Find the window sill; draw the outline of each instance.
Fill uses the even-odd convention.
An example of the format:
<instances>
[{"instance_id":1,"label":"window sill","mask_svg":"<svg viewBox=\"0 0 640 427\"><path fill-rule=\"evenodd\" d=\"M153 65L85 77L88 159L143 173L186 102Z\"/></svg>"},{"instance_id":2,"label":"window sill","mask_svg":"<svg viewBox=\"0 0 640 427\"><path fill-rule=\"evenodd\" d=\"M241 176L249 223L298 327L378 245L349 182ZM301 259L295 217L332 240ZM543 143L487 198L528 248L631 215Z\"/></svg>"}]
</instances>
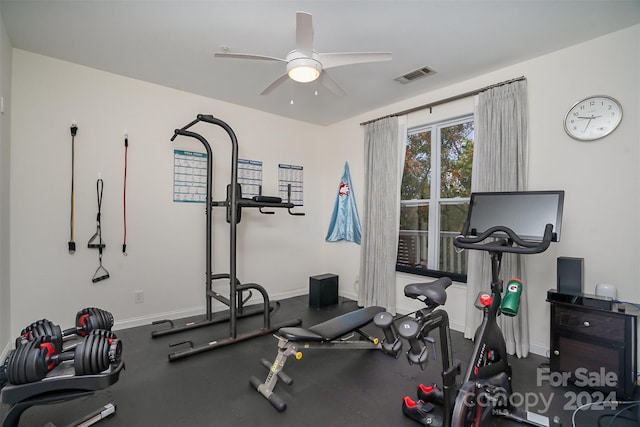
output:
<instances>
[{"instance_id":1,"label":"window sill","mask_svg":"<svg viewBox=\"0 0 640 427\"><path fill-rule=\"evenodd\" d=\"M396 267L396 272L405 274L416 277L427 277L431 278L436 279L443 277L448 277L452 279L452 281L463 284L466 284L467 280L467 274L451 273L441 271L431 270L406 266L398 265Z\"/></svg>"}]
</instances>

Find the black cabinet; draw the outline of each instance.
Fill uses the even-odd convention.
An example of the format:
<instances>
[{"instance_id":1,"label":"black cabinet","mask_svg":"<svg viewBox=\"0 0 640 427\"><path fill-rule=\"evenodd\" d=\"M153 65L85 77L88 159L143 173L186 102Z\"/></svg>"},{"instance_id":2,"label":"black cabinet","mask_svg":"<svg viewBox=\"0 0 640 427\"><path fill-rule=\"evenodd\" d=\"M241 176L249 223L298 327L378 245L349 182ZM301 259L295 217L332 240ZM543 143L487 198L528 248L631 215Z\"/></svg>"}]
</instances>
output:
<instances>
[{"instance_id":1,"label":"black cabinet","mask_svg":"<svg viewBox=\"0 0 640 427\"><path fill-rule=\"evenodd\" d=\"M614 391L619 399L630 399L634 393L636 384L637 360L637 328L638 310L627 304L620 304L590 295L582 295L562 294L550 289L546 300L551 303L550 335L551 339L550 358L550 367L556 378L564 378L577 385L597 389L607 393Z\"/></svg>"}]
</instances>

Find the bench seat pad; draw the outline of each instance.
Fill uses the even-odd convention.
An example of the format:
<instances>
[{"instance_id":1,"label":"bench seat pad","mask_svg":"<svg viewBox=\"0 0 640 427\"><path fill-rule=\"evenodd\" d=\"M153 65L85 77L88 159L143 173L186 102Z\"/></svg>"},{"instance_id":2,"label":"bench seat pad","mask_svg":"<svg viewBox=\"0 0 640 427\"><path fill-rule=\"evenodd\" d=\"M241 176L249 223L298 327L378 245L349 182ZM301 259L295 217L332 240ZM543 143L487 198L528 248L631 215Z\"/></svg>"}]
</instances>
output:
<instances>
[{"instance_id":1,"label":"bench seat pad","mask_svg":"<svg viewBox=\"0 0 640 427\"><path fill-rule=\"evenodd\" d=\"M313 326L307 329L299 327L289 327L281 328L278 332L279 335L291 341L308 341L318 342L331 341L367 325L374 319L375 315L385 311L384 307L372 306L353 311L331 319Z\"/></svg>"}]
</instances>

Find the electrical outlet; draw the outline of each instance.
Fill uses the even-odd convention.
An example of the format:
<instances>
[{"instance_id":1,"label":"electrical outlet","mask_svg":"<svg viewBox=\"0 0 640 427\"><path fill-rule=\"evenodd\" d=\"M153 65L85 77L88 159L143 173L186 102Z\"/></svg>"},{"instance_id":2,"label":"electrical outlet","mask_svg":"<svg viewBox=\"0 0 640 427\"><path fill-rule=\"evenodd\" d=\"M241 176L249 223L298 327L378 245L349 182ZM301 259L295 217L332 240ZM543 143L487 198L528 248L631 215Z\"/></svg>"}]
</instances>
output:
<instances>
[{"instance_id":1,"label":"electrical outlet","mask_svg":"<svg viewBox=\"0 0 640 427\"><path fill-rule=\"evenodd\" d=\"M144 302L144 292L142 291L136 291L134 294L134 302L135 304L139 304Z\"/></svg>"}]
</instances>

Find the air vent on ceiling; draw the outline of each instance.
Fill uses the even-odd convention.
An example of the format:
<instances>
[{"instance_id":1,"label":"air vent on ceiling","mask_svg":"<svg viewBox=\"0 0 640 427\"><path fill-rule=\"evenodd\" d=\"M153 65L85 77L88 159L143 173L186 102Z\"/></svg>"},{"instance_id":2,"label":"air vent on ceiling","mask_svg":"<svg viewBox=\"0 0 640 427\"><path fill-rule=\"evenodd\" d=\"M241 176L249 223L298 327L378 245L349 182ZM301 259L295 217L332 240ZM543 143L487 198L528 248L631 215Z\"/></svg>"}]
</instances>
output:
<instances>
[{"instance_id":1,"label":"air vent on ceiling","mask_svg":"<svg viewBox=\"0 0 640 427\"><path fill-rule=\"evenodd\" d=\"M409 72L393 79L403 84L405 84L415 80L419 78L433 74L435 74L435 71L426 66Z\"/></svg>"}]
</instances>

